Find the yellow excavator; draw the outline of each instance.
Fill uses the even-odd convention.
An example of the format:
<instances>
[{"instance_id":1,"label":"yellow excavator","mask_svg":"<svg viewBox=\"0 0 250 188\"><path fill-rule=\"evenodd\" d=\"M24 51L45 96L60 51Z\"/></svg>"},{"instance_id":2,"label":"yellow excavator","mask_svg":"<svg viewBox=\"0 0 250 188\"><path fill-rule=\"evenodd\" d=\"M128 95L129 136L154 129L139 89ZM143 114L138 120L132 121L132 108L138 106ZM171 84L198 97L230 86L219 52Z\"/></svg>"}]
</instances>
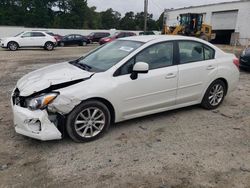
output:
<instances>
[{"instance_id":1,"label":"yellow excavator","mask_svg":"<svg viewBox=\"0 0 250 188\"><path fill-rule=\"evenodd\" d=\"M191 36L197 37L207 41L211 41L211 40L215 39L216 35L215 33L212 33L212 26L207 24L203 23L203 14L193 13L187 13L185 14L180 14L177 18L180 24L176 26L168 26L165 24L163 28L162 34L172 35L176 35Z\"/></svg>"}]
</instances>

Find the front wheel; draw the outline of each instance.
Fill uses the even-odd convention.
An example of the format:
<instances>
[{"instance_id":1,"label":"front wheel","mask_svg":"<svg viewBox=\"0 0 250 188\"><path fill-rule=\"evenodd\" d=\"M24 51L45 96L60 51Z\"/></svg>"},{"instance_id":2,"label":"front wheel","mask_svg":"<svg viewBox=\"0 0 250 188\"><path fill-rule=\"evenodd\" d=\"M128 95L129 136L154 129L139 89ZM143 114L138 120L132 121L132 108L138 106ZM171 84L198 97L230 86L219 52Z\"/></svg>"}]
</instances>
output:
<instances>
[{"instance_id":1,"label":"front wheel","mask_svg":"<svg viewBox=\"0 0 250 188\"><path fill-rule=\"evenodd\" d=\"M52 51L54 48L54 44L51 42L46 42L44 48L49 51Z\"/></svg>"},{"instance_id":2,"label":"front wheel","mask_svg":"<svg viewBox=\"0 0 250 188\"><path fill-rule=\"evenodd\" d=\"M203 98L201 105L206 109L214 109L218 107L223 101L226 93L226 87L225 83L221 80L216 80L209 86Z\"/></svg>"},{"instance_id":3,"label":"front wheel","mask_svg":"<svg viewBox=\"0 0 250 188\"><path fill-rule=\"evenodd\" d=\"M102 103L98 101L94 100L90 101L88 101L84 102L79 105L68 115L67 119L66 128L69 135L74 141L79 142L84 142L91 141L98 138L104 134L108 129L110 124L111 118L110 112L109 111L107 107Z\"/></svg>"},{"instance_id":4,"label":"front wheel","mask_svg":"<svg viewBox=\"0 0 250 188\"><path fill-rule=\"evenodd\" d=\"M18 44L15 42L9 42L7 46L9 50L14 51L16 51L18 48Z\"/></svg>"}]
</instances>

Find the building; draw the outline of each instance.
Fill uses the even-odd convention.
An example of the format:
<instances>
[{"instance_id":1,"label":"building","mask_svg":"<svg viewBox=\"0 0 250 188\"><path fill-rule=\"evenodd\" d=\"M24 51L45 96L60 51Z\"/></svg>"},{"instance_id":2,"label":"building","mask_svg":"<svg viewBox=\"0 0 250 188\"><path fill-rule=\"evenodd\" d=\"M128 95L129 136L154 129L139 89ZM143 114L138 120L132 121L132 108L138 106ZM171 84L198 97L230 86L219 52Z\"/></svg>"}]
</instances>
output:
<instances>
[{"instance_id":1,"label":"building","mask_svg":"<svg viewBox=\"0 0 250 188\"><path fill-rule=\"evenodd\" d=\"M166 20L166 24L169 26L174 26L178 24L177 18L180 14L187 13L203 13L203 22L207 24L212 25L213 30L216 34L216 38L213 42L219 44L235 44L247 45L250 41L250 0L240 0L242 1L223 2L225 3L212 4L197 6L185 7L183 8L166 10L165 14Z\"/></svg>"}]
</instances>

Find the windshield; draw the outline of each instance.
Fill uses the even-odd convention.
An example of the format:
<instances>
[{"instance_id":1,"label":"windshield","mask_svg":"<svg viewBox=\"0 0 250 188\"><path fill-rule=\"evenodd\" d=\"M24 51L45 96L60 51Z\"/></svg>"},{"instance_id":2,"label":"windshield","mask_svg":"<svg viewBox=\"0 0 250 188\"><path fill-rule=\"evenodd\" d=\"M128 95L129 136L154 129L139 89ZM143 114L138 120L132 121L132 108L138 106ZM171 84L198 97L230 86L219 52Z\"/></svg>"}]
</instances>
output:
<instances>
[{"instance_id":1,"label":"windshield","mask_svg":"<svg viewBox=\"0 0 250 188\"><path fill-rule=\"evenodd\" d=\"M20 32L22 33L18 33L17 35L14 36L16 37L24 33L25 32Z\"/></svg>"},{"instance_id":2,"label":"windshield","mask_svg":"<svg viewBox=\"0 0 250 188\"><path fill-rule=\"evenodd\" d=\"M99 48L88 55L79 59L79 60L74 63L76 63L84 68L88 67L87 68L86 70L87 70L95 72L102 72L107 70L116 64L131 53L141 46L144 43L134 41L118 40L107 44L100 48Z\"/></svg>"}]
</instances>

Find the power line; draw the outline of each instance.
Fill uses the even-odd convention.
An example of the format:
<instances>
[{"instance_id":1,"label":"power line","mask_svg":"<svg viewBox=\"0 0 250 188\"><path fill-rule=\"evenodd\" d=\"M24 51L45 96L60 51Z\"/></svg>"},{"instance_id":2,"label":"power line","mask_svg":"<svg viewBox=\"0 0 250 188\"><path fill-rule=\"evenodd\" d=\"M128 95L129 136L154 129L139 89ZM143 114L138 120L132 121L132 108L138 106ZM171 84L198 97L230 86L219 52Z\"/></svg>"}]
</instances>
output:
<instances>
[{"instance_id":1,"label":"power line","mask_svg":"<svg viewBox=\"0 0 250 188\"><path fill-rule=\"evenodd\" d=\"M165 9L161 7L153 0L150 1L156 6L154 7L156 7L161 11L163 11Z\"/></svg>"}]
</instances>

